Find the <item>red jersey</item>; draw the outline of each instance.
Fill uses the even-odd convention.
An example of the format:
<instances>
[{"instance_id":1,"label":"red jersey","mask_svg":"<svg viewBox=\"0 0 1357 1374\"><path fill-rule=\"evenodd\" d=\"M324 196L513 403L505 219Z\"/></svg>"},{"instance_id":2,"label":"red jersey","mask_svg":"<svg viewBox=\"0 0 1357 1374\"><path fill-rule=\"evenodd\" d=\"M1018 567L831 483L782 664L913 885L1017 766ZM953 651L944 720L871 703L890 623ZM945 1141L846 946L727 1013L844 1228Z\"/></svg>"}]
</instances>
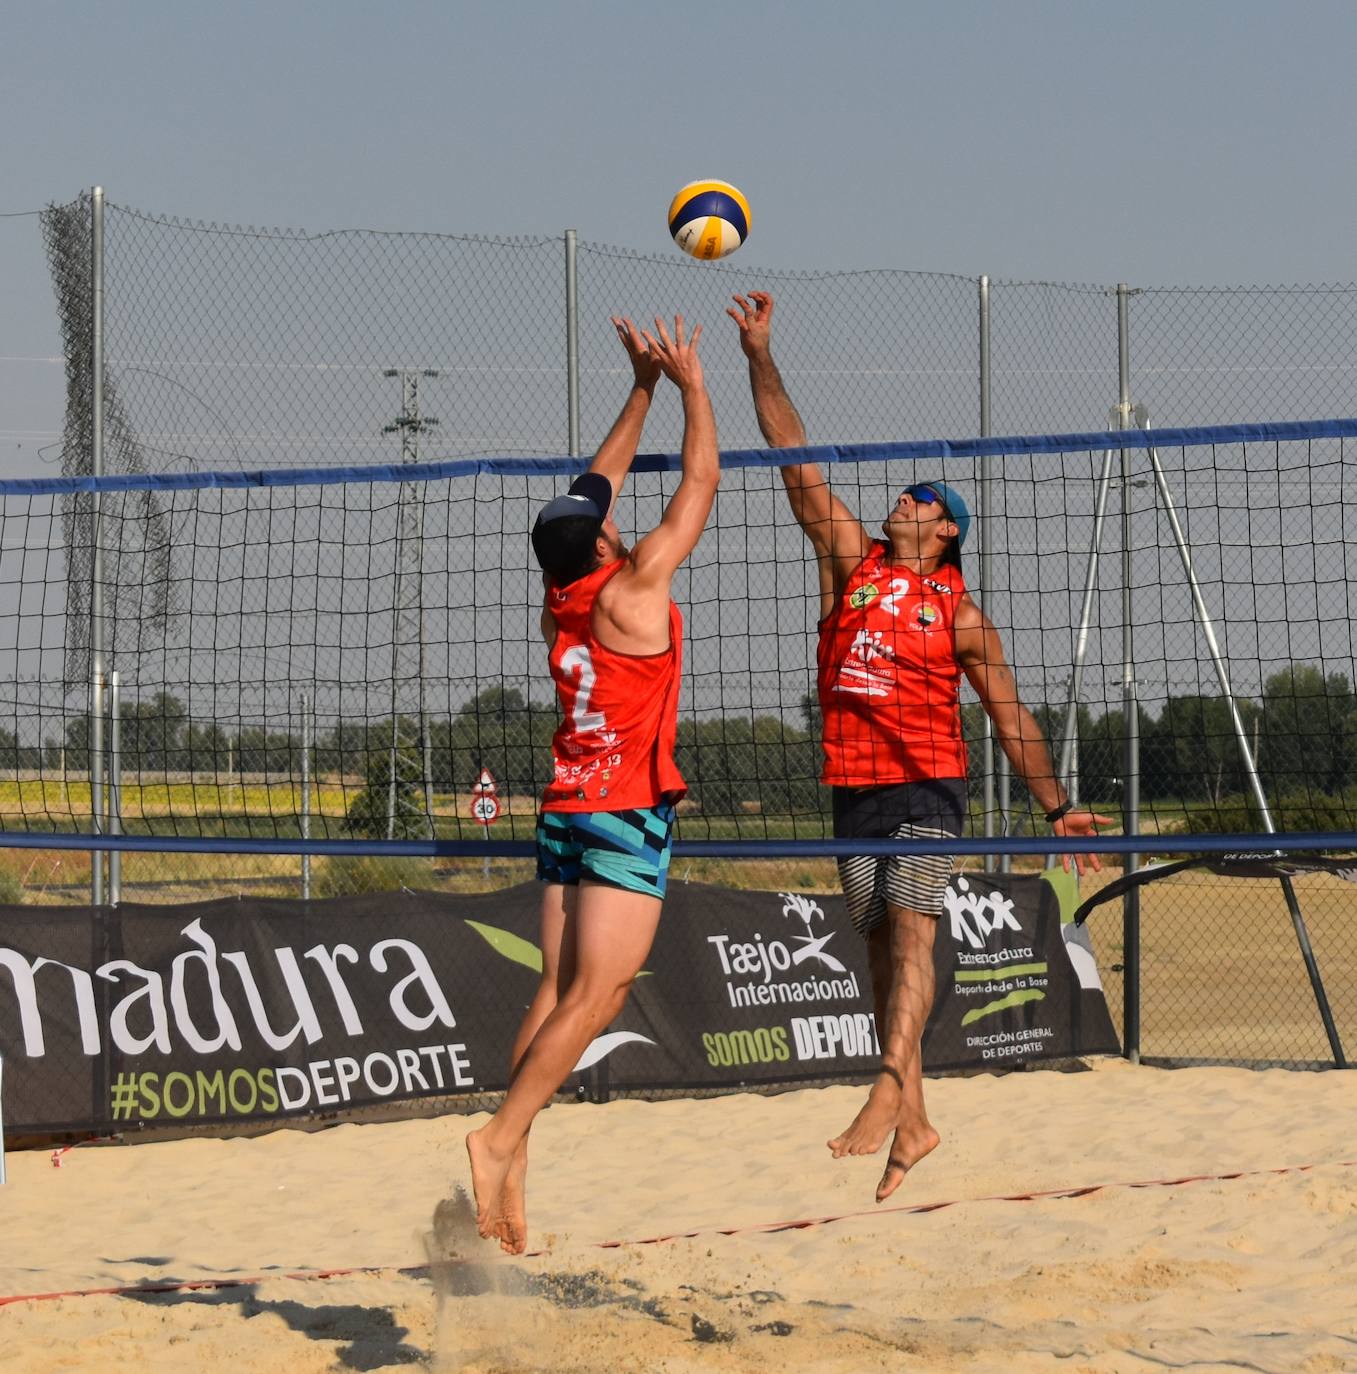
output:
<instances>
[{"instance_id":1,"label":"red jersey","mask_svg":"<svg viewBox=\"0 0 1357 1374\"><path fill-rule=\"evenodd\" d=\"M959 697L962 672L955 653L954 617L966 585L958 568L944 564L926 577L891 561L887 543L876 541L850 576L830 614L820 623L817 659L825 761L822 780L827 785L855 787L966 777L967 759L962 735Z\"/></svg>"},{"instance_id":2,"label":"red jersey","mask_svg":"<svg viewBox=\"0 0 1357 1374\"><path fill-rule=\"evenodd\" d=\"M601 589L625 564L619 559L562 588L551 587L545 602L557 629L548 660L564 718L553 739L554 778L545 789L542 810L560 812L629 810L677 800L687 789L674 761L681 660L682 617L675 603L669 602L670 648L656 655L628 655L603 646L592 633L592 612Z\"/></svg>"}]
</instances>

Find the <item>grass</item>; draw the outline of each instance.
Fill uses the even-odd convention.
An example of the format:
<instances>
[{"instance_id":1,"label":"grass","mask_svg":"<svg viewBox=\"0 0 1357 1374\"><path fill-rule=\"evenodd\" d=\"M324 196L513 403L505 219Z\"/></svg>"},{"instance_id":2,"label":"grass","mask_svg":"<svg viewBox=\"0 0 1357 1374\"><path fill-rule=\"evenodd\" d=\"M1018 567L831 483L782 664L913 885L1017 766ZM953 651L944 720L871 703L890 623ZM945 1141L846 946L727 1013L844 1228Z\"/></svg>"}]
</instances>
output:
<instances>
[{"instance_id":1,"label":"grass","mask_svg":"<svg viewBox=\"0 0 1357 1374\"><path fill-rule=\"evenodd\" d=\"M301 791L298 783L230 780L124 783L121 796L122 827L127 834L299 839ZM302 859L296 855L127 852L121 858L124 900L176 902L239 894L296 898L301 892ZM314 856L311 861L311 893L316 896L412 887L451 892L495 890L534 876L532 860L377 859L370 856ZM830 858L706 859L678 857L670 879L743 889L831 892L838 889L836 865ZM34 776L0 781L0 828L73 832L89 828L90 783ZM80 902L87 899L90 877L89 854L67 851L23 850L0 854L0 898L7 880L30 901ZM763 839L818 839L830 834L830 817L825 813L710 816L684 809L675 830L677 839L743 840L755 845ZM433 797L435 834L444 840L532 840L535 831L536 797L506 797L500 819L489 829L470 818L470 793L436 792ZM311 790L311 836L345 839L342 823L361 781L330 776L314 781ZM1186 818L1181 808L1147 815L1143 830L1152 834L1181 828ZM1041 858L1015 858L1014 869L1037 871Z\"/></svg>"}]
</instances>

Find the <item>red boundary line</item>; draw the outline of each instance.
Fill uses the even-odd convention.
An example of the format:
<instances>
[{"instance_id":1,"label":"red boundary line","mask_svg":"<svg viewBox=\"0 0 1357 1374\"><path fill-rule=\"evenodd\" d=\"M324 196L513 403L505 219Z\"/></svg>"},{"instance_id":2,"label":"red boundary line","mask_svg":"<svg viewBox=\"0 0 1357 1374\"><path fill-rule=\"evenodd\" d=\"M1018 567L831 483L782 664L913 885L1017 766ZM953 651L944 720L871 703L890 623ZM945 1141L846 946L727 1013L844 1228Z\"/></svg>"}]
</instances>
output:
<instances>
[{"instance_id":1,"label":"red boundary line","mask_svg":"<svg viewBox=\"0 0 1357 1374\"><path fill-rule=\"evenodd\" d=\"M705 1228L650 1237L594 1242L592 1248L612 1249L648 1245L657 1245L709 1235L770 1234L812 1228L847 1220L886 1215L925 1214L960 1205L995 1202L1022 1202L1051 1199L1075 1199L1114 1189L1170 1188L1203 1182L1225 1182L1249 1178L1307 1173L1322 1168L1357 1168L1357 1159L1168 1178L1098 1183L1067 1188L946 1200L861 1210L834 1215L728 1227ZM23 1302L47 1301L70 1297L125 1296L223 1289L257 1284L272 1279L319 1280L363 1274L393 1273L405 1276L427 1275L430 1265L409 1266L364 1266L281 1272L233 1278L223 1277L28 1294L0 1295L0 1307ZM528 1252L527 1258L551 1253L546 1250Z\"/></svg>"},{"instance_id":2,"label":"red boundary line","mask_svg":"<svg viewBox=\"0 0 1357 1374\"><path fill-rule=\"evenodd\" d=\"M866 1209L834 1215L726 1228L710 1228L645 1238L595 1243L598 1248L616 1248L639 1245L661 1244L676 1240L697 1238L703 1235L770 1234L791 1230L807 1229L846 1220L890 1214L924 1214L959 1205L992 1202L1021 1202L1048 1199L1074 1199L1113 1189L1138 1189L1176 1187L1199 1182L1224 1182L1245 1178L1308 1172L1320 1168L1357 1168L1357 1159L1331 1162L1147 1180L1119 1181L1024 1193L964 1198Z\"/></svg>"}]
</instances>

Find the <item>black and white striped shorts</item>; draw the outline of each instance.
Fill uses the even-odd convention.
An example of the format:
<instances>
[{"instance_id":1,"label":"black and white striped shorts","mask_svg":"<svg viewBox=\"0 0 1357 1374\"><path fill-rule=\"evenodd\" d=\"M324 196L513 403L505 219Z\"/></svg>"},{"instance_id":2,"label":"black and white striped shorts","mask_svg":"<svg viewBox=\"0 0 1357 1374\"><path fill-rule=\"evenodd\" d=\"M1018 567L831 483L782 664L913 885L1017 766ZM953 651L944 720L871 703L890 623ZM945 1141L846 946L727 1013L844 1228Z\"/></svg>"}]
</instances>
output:
<instances>
[{"instance_id":1,"label":"black and white striped shorts","mask_svg":"<svg viewBox=\"0 0 1357 1374\"><path fill-rule=\"evenodd\" d=\"M964 779L943 779L873 788L836 788L834 792L834 833L837 838L888 838L951 839L961 834L967 801ZM865 937L885 921L887 903L937 917L942 914L944 894L955 864L953 854L931 855L868 855L839 858L838 867L849 916L858 932Z\"/></svg>"}]
</instances>

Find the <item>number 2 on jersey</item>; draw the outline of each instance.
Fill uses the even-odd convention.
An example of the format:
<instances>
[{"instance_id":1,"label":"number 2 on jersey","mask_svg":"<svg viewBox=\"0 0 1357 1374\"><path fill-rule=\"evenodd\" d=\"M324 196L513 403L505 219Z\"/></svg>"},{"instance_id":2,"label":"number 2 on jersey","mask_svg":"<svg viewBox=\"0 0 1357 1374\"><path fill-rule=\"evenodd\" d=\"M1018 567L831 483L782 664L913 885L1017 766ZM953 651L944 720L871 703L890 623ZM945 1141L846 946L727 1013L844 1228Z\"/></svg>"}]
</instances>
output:
<instances>
[{"instance_id":1,"label":"number 2 on jersey","mask_svg":"<svg viewBox=\"0 0 1357 1374\"><path fill-rule=\"evenodd\" d=\"M881 600L881 608L893 616L897 616L901 613L897 608L896 603L902 596L908 593L909 583L907 579L901 578L893 578L890 584L890 592Z\"/></svg>"},{"instance_id":2,"label":"number 2 on jersey","mask_svg":"<svg viewBox=\"0 0 1357 1374\"><path fill-rule=\"evenodd\" d=\"M572 716L576 734L601 730L605 724L603 712L589 709L590 696L596 680L595 671L588 648L582 645L573 645L562 654L561 666L566 673L574 675L578 672L579 683L572 711Z\"/></svg>"}]
</instances>

